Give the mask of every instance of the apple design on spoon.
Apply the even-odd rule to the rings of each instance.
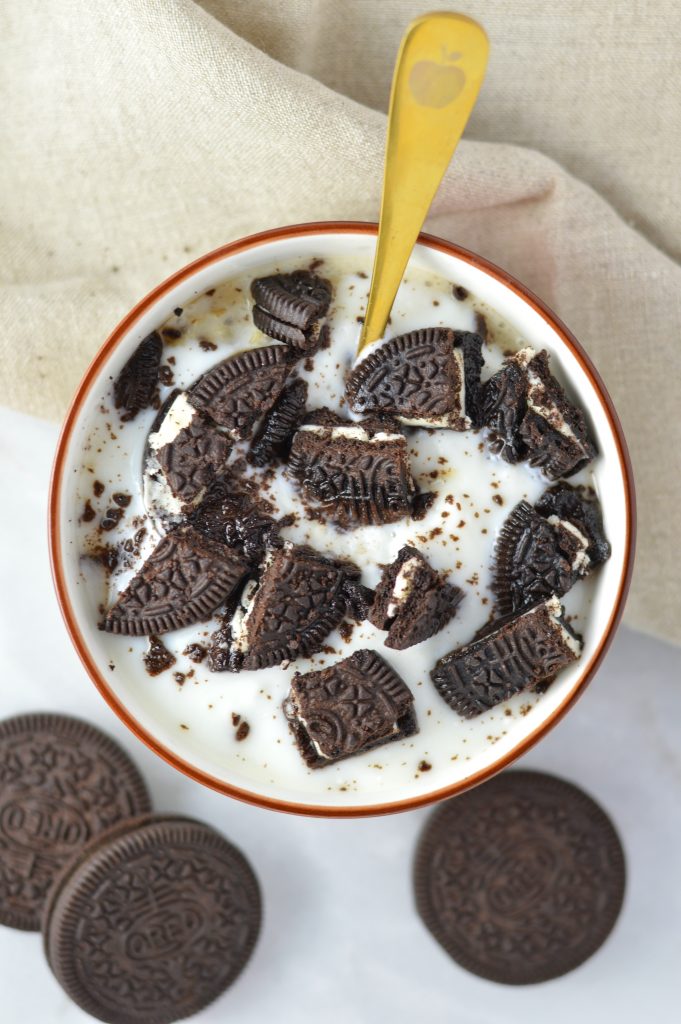
[[[442,47],[442,61],[423,60],[414,64],[409,80],[410,91],[419,105],[441,108],[446,106],[457,97],[465,85],[466,75],[462,69],[455,66],[454,62],[460,59],[462,54],[457,52],[447,53],[446,48]]]

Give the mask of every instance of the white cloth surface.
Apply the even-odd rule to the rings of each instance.
[[[564,721],[522,761],[523,765],[560,774],[585,788],[606,808],[621,834],[627,858],[628,880],[624,910],[609,940],[591,960],[567,977],[535,987],[509,988],[482,981],[453,964],[426,932],[413,909],[410,878],[413,849],[429,810],[364,821],[326,821],[286,816],[240,804],[192,783],[149,752],[112,714],[85,674],[62,626],[49,574],[46,537],[46,486],[57,432],[55,426],[13,411],[0,410],[0,479],[13,481],[3,494],[3,528],[0,532],[0,649],[4,654],[0,717],[36,709],[75,713],[100,726],[122,743],[146,775],[156,808],[207,820],[243,849],[258,873],[264,893],[264,929],[250,965],[231,990],[196,1018],[197,1022],[308,1024],[409,1024],[426,1019],[430,1024],[573,1024],[580,1020],[640,1024],[642,1020],[673,1021],[678,1016],[678,951],[681,945],[681,890],[677,879],[681,853],[681,757],[678,740],[681,724],[678,650],[623,628],[596,679]],[[0,928],[1,1024],[78,1024],[91,1019],[68,1001],[45,964],[39,936]]]

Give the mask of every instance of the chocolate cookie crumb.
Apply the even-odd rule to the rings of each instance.
[[[204,659],[207,653],[207,649],[199,643],[191,643],[181,652],[191,661],[197,664],[201,663]]]
[[[235,735],[238,742],[245,740],[249,734],[250,730],[249,724],[244,719],[239,725]]]
[[[176,658],[164,645],[158,636],[153,635],[149,637],[149,648],[143,655],[143,660],[147,673],[151,676],[157,676],[171,667],[176,663]]]

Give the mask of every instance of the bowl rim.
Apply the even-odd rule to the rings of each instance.
[[[89,364],[69,406],[58,441],[51,474],[48,505],[48,541],[52,576],[59,606],[68,634],[85,669],[104,700],[131,732],[163,760],[193,780],[232,798],[266,809],[324,818],[357,818],[401,812],[426,806],[462,793],[490,779],[522,756],[557,724],[586,689],[603,660],[621,619],[633,572],[636,529],[635,489],[632,465],[622,427],[605,384],[583,347],[550,308],[537,296],[506,271],[480,255],[434,235],[420,233],[417,243],[467,262],[512,290],[549,324],[578,361],[598,396],[615,440],[625,491],[625,538],[623,570],[610,617],[597,648],[573,691],[552,714],[503,757],[465,779],[431,792],[396,801],[347,807],[307,804],[270,797],[224,782],[184,760],[157,740],[133,716],[108,685],[80,632],[69,597],[61,554],[60,503],[66,455],[76,421],[93,382],[114,349],[142,315],[156,301],[194,273],[226,257],[269,243],[299,236],[325,234],[348,234],[377,235],[377,223],[360,221],[318,221],[281,227],[252,234],[214,249],[176,271],[143,297],[115,327]]]

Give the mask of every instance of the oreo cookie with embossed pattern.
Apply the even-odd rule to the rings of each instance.
[[[263,467],[287,456],[293,435],[304,415],[308,391],[308,383],[301,379],[296,379],[289,383],[266,415],[254,438],[247,456],[248,462],[259,467]]]
[[[503,524],[496,542],[491,588],[495,596],[498,613],[503,616],[545,600],[554,594],[559,597],[567,593],[576,581],[588,573],[591,563],[588,555],[589,539],[570,523],[553,516],[550,520],[543,517],[527,501],[521,501],[511,512]]]
[[[417,488],[410,473],[407,441],[402,433],[393,431],[383,423],[346,423],[335,426],[307,422],[294,435],[288,462],[290,471],[297,480],[305,497],[320,505],[327,517],[348,528],[394,522],[411,514]]]
[[[152,404],[158,381],[158,376],[163,346],[162,340],[158,332],[152,332],[141,343],[120,372],[114,384],[114,398],[115,408],[123,410],[122,419],[130,421],[135,418],[138,412]]]
[[[608,937],[618,917],[624,896],[626,870],[623,850],[615,828],[601,807],[574,785],[545,773],[511,770],[441,806],[430,816],[416,850],[413,878],[418,912],[431,934],[457,963],[472,973],[501,984],[520,985],[543,982],[570,972],[594,954]]]
[[[281,344],[250,349],[226,359],[202,376],[188,391],[187,395],[189,403],[239,438],[248,437],[255,422],[268,411],[277,399],[293,366],[287,348]]]
[[[498,620],[481,636],[469,644],[456,649],[439,660],[430,674],[436,689],[453,710],[465,718],[475,717],[523,690],[533,688],[551,678],[561,669],[580,657],[582,645],[580,638],[572,631],[563,618],[563,609],[558,598],[554,596],[530,609]]]
[[[348,380],[346,394],[350,407],[358,413],[380,412],[395,416],[406,424],[428,427],[444,427],[457,430],[465,430],[478,424],[478,404],[482,358],[482,340],[479,335],[443,328],[425,328],[392,338],[371,348],[355,367]]]
[[[371,750],[378,746],[414,735],[418,730],[412,693],[397,673],[374,650],[362,649],[340,662],[320,671],[294,675],[289,693],[284,702],[284,712],[301,754],[309,768],[320,768],[351,756]]]
[[[167,1024],[188,1017],[206,1007],[234,982],[249,961],[261,927],[261,896],[256,876],[243,854],[209,826],[180,816],[148,816],[124,823],[93,842],[70,863],[55,884],[42,922],[45,953],[54,975],[70,998],[89,1014],[110,1024]]]
[[[145,453],[144,484],[147,509],[164,519],[181,517],[189,513],[223,471],[232,448],[232,442],[229,436],[190,404],[183,392],[175,391],[165,403],[148,436]]]
[[[163,634],[209,618],[213,611],[234,592],[249,569],[249,564],[241,554],[188,526],[176,529],[163,538],[109,610],[99,627],[108,632],[127,635]]]
[[[66,862],[92,838],[120,821],[150,811],[150,802],[145,783],[134,765],[116,743],[103,733],[79,719],[50,713],[32,713],[0,721],[0,924],[24,930],[39,930],[42,911],[53,881]]]
[[[441,575],[432,568],[420,551],[406,544],[399,552],[394,562],[385,568],[369,614],[369,619],[377,628],[389,631],[384,643],[389,648],[403,650],[421,642],[436,634],[453,618],[464,595],[461,589],[445,582]]]
[[[360,570],[351,561],[329,558],[305,546],[297,546],[287,541],[281,549],[268,551],[259,579],[247,582],[231,621],[214,635],[208,663],[213,671],[259,670],[301,657],[308,657],[320,651],[328,634],[339,626],[346,614],[359,618],[365,616],[368,605],[366,589],[359,584]]]
[[[251,286],[251,292],[255,302],[253,317],[256,328],[269,336],[286,343],[301,351],[310,353],[328,344],[328,327],[319,324],[319,319],[326,314],[331,300],[332,290],[329,282],[309,270],[299,270],[289,273],[272,275],[254,280]]]

